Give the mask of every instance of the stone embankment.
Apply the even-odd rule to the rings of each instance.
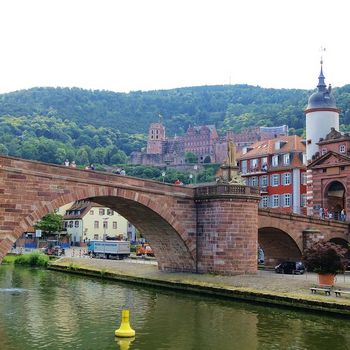
[[[276,274],[268,271],[260,271],[255,275],[223,276],[207,274],[173,273],[167,273],[159,270],[154,262],[147,260],[121,261],[84,258],[64,257],[51,264],[50,269],[132,283],[156,287],[180,290],[214,296],[260,303],[285,306],[296,308],[328,312],[337,314],[350,315],[350,296],[346,295],[337,298],[333,291],[329,297],[323,293],[311,294],[310,287],[317,285],[317,276],[311,273],[307,273],[301,276]],[[350,287],[350,275],[337,275],[336,288],[346,289]]]

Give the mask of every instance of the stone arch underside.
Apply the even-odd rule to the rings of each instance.
[[[264,250],[265,266],[274,266],[280,262],[289,260],[296,261],[300,260],[302,254],[298,246],[292,237],[287,233],[277,228],[269,227],[264,227],[258,229],[258,240],[260,247]]]
[[[138,228],[150,242],[154,251],[158,262],[158,266],[161,270],[180,271],[195,271],[195,228],[189,225],[189,229],[184,228],[181,218],[178,217],[175,208],[171,208],[166,200],[165,196],[158,197],[147,194],[143,194],[136,191],[100,186],[102,187],[91,187],[87,189],[72,189],[64,195],[59,195],[46,202],[38,201],[35,206],[36,209],[21,219],[14,233],[16,240],[38,220],[48,213],[63,205],[77,200],[88,199],[111,208],[119,213]]]

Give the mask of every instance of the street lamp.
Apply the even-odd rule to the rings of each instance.
[[[161,174],[163,179],[163,182],[164,184],[166,172],[164,170]]]

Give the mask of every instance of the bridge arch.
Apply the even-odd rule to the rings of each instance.
[[[341,210],[345,208],[346,188],[342,181],[338,180],[332,180],[325,187],[323,196],[324,200],[324,208],[327,208],[333,215],[335,219],[339,219]]]
[[[274,266],[283,261],[297,261],[301,259],[302,254],[301,250],[298,246],[294,239],[286,232],[278,228],[272,227],[261,227],[258,231],[258,242],[260,246],[264,253],[264,258],[265,266]]]
[[[150,242],[157,258],[160,269],[165,270],[188,271],[193,271],[195,267],[194,256],[195,258],[195,247],[190,236],[175,211],[168,207],[167,203],[154,199],[147,195],[141,194],[132,190],[104,187],[92,187],[82,190],[73,189],[64,195],[60,196],[49,202],[43,203],[39,201],[35,204],[36,209],[23,218],[19,225],[20,229],[16,230],[15,235],[16,239],[20,237],[22,233],[28,230],[38,220],[56,208],[73,201],[87,199],[111,208],[123,216],[142,232]]]

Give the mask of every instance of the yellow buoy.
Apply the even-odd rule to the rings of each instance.
[[[122,310],[122,319],[121,323],[120,328],[115,331],[115,335],[118,337],[125,337],[123,338],[133,337],[135,336],[135,332],[131,327],[129,321],[129,310]]]

